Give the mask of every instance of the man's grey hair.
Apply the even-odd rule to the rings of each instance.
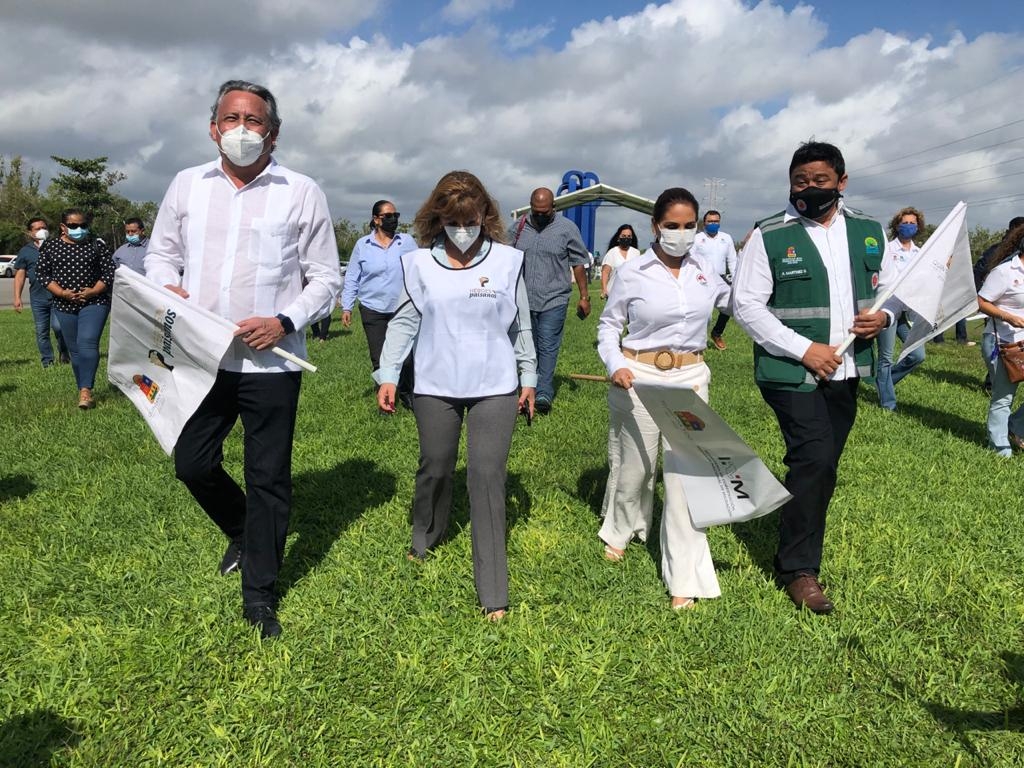
[[[230,80],[225,82],[220,86],[216,100],[211,109],[211,122],[216,122],[219,106],[224,96],[231,91],[242,91],[252,93],[264,100],[268,108],[268,116],[271,132],[278,132],[281,122],[278,112],[276,99],[270,91],[263,86],[242,80]]]

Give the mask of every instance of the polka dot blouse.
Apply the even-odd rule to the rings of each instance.
[[[109,247],[101,240],[95,239],[74,243],[68,243],[58,236],[46,241],[40,249],[37,271],[39,282],[45,286],[54,281],[63,289],[75,291],[91,288],[101,279],[107,287],[104,292],[83,302],[68,301],[54,296],[54,306],[57,310],[75,315],[82,307],[95,304],[108,305],[112,302],[110,290],[113,284],[115,267]]]

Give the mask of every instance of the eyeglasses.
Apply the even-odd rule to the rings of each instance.
[[[65,223],[65,226],[70,229],[82,228],[87,225],[84,221],[74,222],[70,221]]]
[[[400,219],[401,214],[397,212],[391,212],[387,213],[382,213],[377,215],[378,218],[389,218]]]

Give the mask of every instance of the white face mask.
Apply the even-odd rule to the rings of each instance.
[[[45,240],[49,237],[49,233],[47,229],[43,228],[36,231],[33,235],[33,237],[36,241],[41,242]]]
[[[463,253],[473,245],[480,236],[481,226],[458,227],[450,226],[445,226],[445,231],[449,240]]]
[[[255,163],[261,155],[267,138],[240,125],[224,133],[218,131],[221,137],[220,148],[223,153],[231,163],[239,167],[246,167]]]
[[[667,255],[680,258],[686,255],[690,250],[695,240],[696,231],[695,227],[690,229],[661,230],[659,237],[659,242],[663,250]]]

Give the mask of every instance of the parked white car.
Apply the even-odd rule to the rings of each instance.
[[[0,276],[12,278],[16,272],[13,267],[13,263],[16,258],[16,255],[0,255]]]

